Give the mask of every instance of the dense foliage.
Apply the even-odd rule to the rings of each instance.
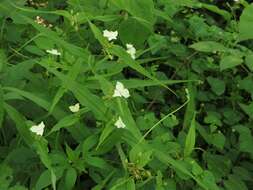
[[[240,0],[235,1],[205,0],[25,0],[0,0],[0,190],[37,190],[48,189],[59,190],[89,190],[189,190],[250,190],[253,186],[253,74],[253,5],[250,1]]]

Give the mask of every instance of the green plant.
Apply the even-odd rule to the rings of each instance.
[[[58,0],[51,1],[36,0],[1,0],[0,5],[0,169],[0,190],[85,189],[100,190],[104,189],[117,190],[182,190],[186,189],[201,190],[248,190],[253,186],[253,138],[252,134],[253,110],[253,4],[244,0],[232,1],[204,0]]]

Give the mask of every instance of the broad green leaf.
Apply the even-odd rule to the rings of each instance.
[[[153,150],[148,150],[149,147],[147,145],[146,149],[145,147],[140,145],[139,143],[138,145],[134,146],[131,150],[129,154],[130,161],[131,163],[135,163],[137,166],[142,168],[146,165],[151,161],[152,153],[153,155]]]
[[[133,16],[137,18],[140,18],[145,22],[152,26],[152,24],[154,21],[154,5],[153,0],[141,0],[137,1],[133,0],[120,0],[114,1],[116,0],[110,0],[111,3],[115,5],[120,9],[123,9],[128,11]]]
[[[246,55],[245,59],[245,63],[252,73],[253,71],[253,53]]]
[[[212,90],[215,94],[219,96],[223,94],[225,91],[225,83],[224,81],[217,78],[209,77],[207,77],[207,80],[209,84],[210,85]]]
[[[240,177],[239,179],[238,176],[233,175],[229,175],[228,180],[226,180],[224,181],[224,185],[226,189],[227,190],[248,190],[248,189],[245,183],[241,180],[240,181]]]
[[[130,17],[129,19],[122,21],[119,27],[119,37],[123,44],[134,44],[134,46],[138,47],[142,47],[144,42],[147,40],[150,33],[150,30],[144,26],[135,19],[131,18]]]
[[[233,168],[233,173],[237,176],[238,176],[244,181],[250,181],[251,179],[251,175],[249,170],[247,169],[249,168],[240,167],[236,166],[234,167]]]
[[[205,189],[208,190],[220,190],[220,189],[217,185],[215,179],[213,175],[210,171],[206,170],[207,171],[204,171],[200,179],[203,184],[205,185]]]
[[[239,103],[239,105],[244,112],[249,116],[249,118],[253,119],[253,102],[252,102],[248,105],[241,103]]]
[[[13,177],[12,174],[13,176],[13,171],[8,165],[4,164],[0,164],[0,181],[1,181],[0,185],[0,189],[6,190],[6,188],[7,190],[12,181]]]
[[[245,126],[239,125],[238,125],[234,127],[235,130],[239,132],[240,136],[239,137],[239,143],[240,151],[245,152],[246,152],[250,153],[252,158],[253,158],[253,151],[251,147],[253,146],[253,137],[251,133],[250,129]]]
[[[217,42],[211,41],[201,41],[203,42],[198,42],[191,45],[189,46],[192,48],[196,50],[197,51],[210,53],[223,52],[224,52],[228,49],[222,44]]]
[[[210,139],[211,139],[213,145],[222,150],[225,144],[226,138],[222,133],[214,133],[216,134],[212,134]]]
[[[135,190],[135,186],[134,181],[132,178],[122,177],[123,178],[118,178],[117,181],[115,181],[113,186],[109,188],[111,189],[110,190],[133,190],[131,189]]]
[[[237,56],[229,55],[230,56],[225,56],[221,59],[220,64],[220,70],[223,71],[223,70],[232,68],[237,66],[243,63],[243,59]]]
[[[186,157],[190,156],[195,146],[196,136],[196,130],[195,117],[195,113],[192,119],[188,133],[186,137],[184,151],[184,157]]]
[[[253,39],[253,32],[252,34],[253,26],[253,14],[252,16],[253,8],[253,4],[251,4],[244,9],[242,14],[240,18],[239,27],[239,40],[242,41],[246,40]]]

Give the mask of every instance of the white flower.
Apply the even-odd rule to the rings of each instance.
[[[118,31],[112,31],[104,30],[103,32],[103,36],[107,38],[108,40],[109,41],[116,40],[118,35]]]
[[[136,58],[136,50],[132,44],[126,44],[127,49],[127,53],[131,55],[129,56],[133,57],[131,58],[134,59]]]
[[[123,122],[120,116],[117,121],[116,121],[114,125],[118,128],[125,128],[126,126]]]
[[[80,105],[81,104],[77,103],[74,105],[69,106],[70,111],[74,113],[78,112],[80,108]]]
[[[42,136],[44,132],[45,125],[43,121],[41,123],[37,125],[33,125],[30,129],[30,131],[36,134],[37,135],[38,135]]]
[[[61,54],[58,50],[54,49],[50,49],[52,50],[46,50],[47,53],[54,55],[61,55]]]
[[[122,83],[118,81],[117,81],[113,96],[114,97],[122,97],[126,98],[130,97],[130,93],[129,93],[128,89],[126,89]]]

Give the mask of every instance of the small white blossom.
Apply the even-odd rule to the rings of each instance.
[[[114,125],[118,128],[125,128],[126,126],[122,120],[120,116],[117,121],[116,121]]]
[[[81,104],[77,103],[74,105],[69,106],[70,111],[74,113],[78,112],[80,108],[80,105]]]
[[[125,88],[123,84],[121,82],[117,81],[113,96],[114,97],[120,97],[129,98],[130,96],[130,94],[127,88]]]
[[[33,125],[30,129],[30,131],[36,134],[37,135],[38,135],[42,136],[44,132],[45,125],[43,121],[41,123],[37,125]]]
[[[103,36],[107,38],[108,40],[109,41],[116,40],[118,35],[118,31],[112,31],[104,30],[103,32]]]
[[[46,50],[47,53],[54,55],[61,55],[61,54],[58,50],[54,49],[50,49],[52,50]]]
[[[130,54],[131,58],[134,59],[136,58],[136,51],[135,47],[131,44],[126,44],[127,49],[127,53]]]

